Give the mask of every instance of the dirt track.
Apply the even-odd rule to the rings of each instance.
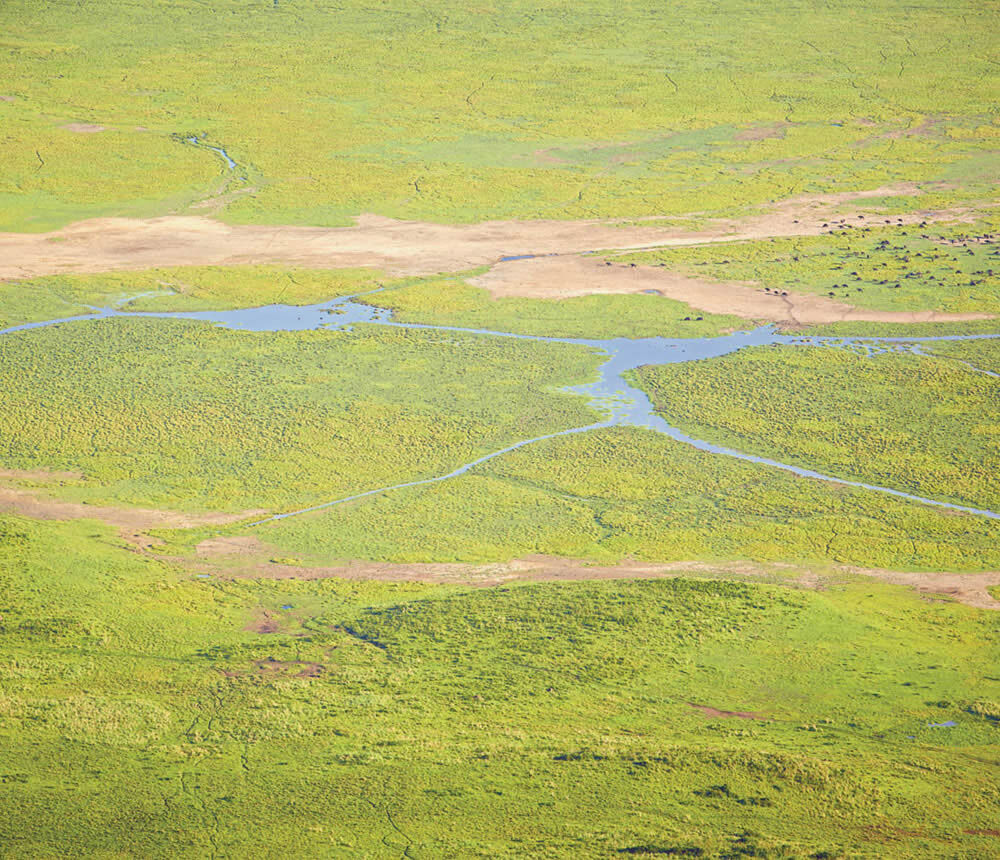
[[[13,513],[38,519],[68,520],[85,518],[100,520],[109,524],[129,529],[149,529],[158,527],[175,528],[189,528],[207,525],[222,525],[260,514],[265,511],[249,511],[239,514],[208,513],[204,514],[187,514],[178,512],[138,508],[124,508],[94,505],[40,498],[31,491],[17,488],[0,487],[0,513]]]
[[[553,256],[500,263],[481,276],[470,279],[470,283],[486,288],[496,297],[519,296],[542,298],[562,298],[592,294],[632,293],[654,291],[669,298],[683,301],[697,310],[717,314],[730,314],[744,318],[791,324],[816,324],[846,321],[893,322],[898,323],[971,320],[989,318],[989,314],[922,311],[902,312],[878,311],[854,307],[822,296],[805,294],[773,295],[750,285],[733,282],[724,283],[688,277],[663,268],[612,263],[609,267],[602,258],[590,256]]]
[[[208,525],[222,525],[264,513],[266,511],[248,511],[241,514],[208,513],[204,514],[188,514],[171,511],[137,508],[128,508],[94,505],[43,498],[28,489],[0,487],[0,514],[12,513],[36,519],[55,520],[95,519],[116,527],[126,541],[140,547],[148,547],[158,542],[146,533],[154,528],[190,528]],[[1,470],[0,477],[35,478],[48,480],[66,477],[77,477],[74,473],[26,472]]]
[[[819,572],[788,564],[676,562],[666,563],[625,562],[615,565],[603,565],[572,559],[538,556],[492,564],[355,562],[329,567],[308,567],[271,561],[277,551],[250,535],[206,539],[197,546],[197,560],[157,554],[157,560],[179,563],[191,571],[225,577],[311,580],[326,578],[495,587],[509,582],[673,578],[683,576],[702,576],[770,579],[810,588],[822,587],[823,580],[845,575],[865,576],[912,588],[928,596],[943,596],[974,607],[1000,611],[1000,604],[986,589],[1000,585],[1000,572],[968,573],[917,573],[839,566]],[[150,529],[222,525],[260,515],[264,511],[247,511],[240,514],[209,513],[193,514],[140,508],[134,509],[92,505],[41,498],[28,489],[0,487],[0,514],[8,512],[39,519],[65,520],[96,519],[117,527],[123,539],[142,553],[161,541],[147,535]],[[0,476],[43,479],[76,478],[74,473],[21,472],[8,470]]]
[[[987,588],[1000,585],[1000,572],[972,573],[914,573],[841,566],[817,571],[792,564],[720,563],[690,562],[655,563],[625,562],[615,565],[601,565],[573,559],[537,556],[494,564],[430,563],[399,564],[368,562],[355,562],[333,567],[306,567],[269,561],[277,551],[251,536],[210,539],[199,544],[196,551],[203,562],[220,563],[215,574],[237,578],[310,579],[330,578],[494,587],[512,582],[538,582],[617,579],[639,580],[699,576],[768,579],[809,588],[822,587],[824,582],[848,576],[863,576],[910,587],[929,597],[946,597],[976,608],[1000,610],[1000,603],[989,594]]]
[[[171,216],[145,220],[114,218],[85,220],[48,234],[0,233],[0,280],[66,273],[87,273],[186,265],[281,264],[316,268],[373,267],[394,275],[425,275],[466,270],[496,263],[501,257],[528,254],[576,254],[599,249],[627,249],[658,245],[685,245],[823,233],[838,207],[867,198],[917,194],[912,186],[902,185],[861,192],[801,197],[783,201],[757,216],[741,220],[716,220],[700,231],[678,230],[662,218],[618,227],[613,221],[513,221],[460,225],[447,225],[399,221],[372,215],[360,215],[355,226],[342,228],[279,226],[227,225],[205,217]],[[919,212],[901,217],[903,222],[969,218],[968,211]]]

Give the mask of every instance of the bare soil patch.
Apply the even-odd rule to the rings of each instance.
[[[610,141],[603,143],[593,143],[584,148],[589,152],[601,152],[607,150],[619,150],[615,154],[610,156],[608,160],[610,164],[619,164],[624,163],[638,156],[638,151],[628,148],[637,146],[636,141]],[[567,154],[566,149],[559,147],[537,149],[531,154],[538,164],[564,165],[571,163],[570,159],[564,158],[559,154]]]
[[[747,128],[736,133],[734,139],[738,141],[754,141],[777,138],[780,139],[785,137],[788,123],[779,122],[774,124]]]
[[[781,576],[784,571],[798,571],[794,567],[777,564],[766,566],[749,563],[734,563],[723,565],[693,562],[655,563],[625,562],[615,565],[602,565],[580,560],[541,556],[533,556],[511,561],[486,564],[448,563],[401,563],[350,561],[339,565],[309,567],[272,560],[279,551],[259,541],[255,552],[248,544],[226,545],[227,539],[214,539],[200,544],[197,549],[199,556],[206,558],[212,554],[225,553],[225,569],[218,574],[242,578],[297,579],[310,580],[328,578],[398,582],[419,582],[431,584],[455,584],[490,587],[513,581],[541,581],[619,579],[648,579],[720,572],[749,576]]]
[[[101,125],[89,123],[75,122],[61,126],[61,128],[77,133],[82,133],[87,134],[103,132],[107,128]]]
[[[921,594],[932,597],[945,597],[967,605],[983,609],[1000,610],[1000,602],[992,597],[988,589],[1000,584],[1000,572],[970,573],[955,573],[933,572],[924,573],[866,569],[862,568],[844,568],[845,572],[876,578],[892,584],[908,586],[913,588]]]
[[[933,134],[937,126],[941,123],[940,119],[932,117],[926,117],[919,125],[897,130],[891,131],[883,135],[887,139],[899,139],[907,137],[922,136],[929,136]]]
[[[83,478],[82,473],[69,471],[53,471],[41,469],[26,470],[6,469],[0,469],[0,479],[12,479],[18,481],[27,481],[46,482],[79,480]]]
[[[29,491],[16,488],[4,487],[0,489],[0,512],[9,512],[39,519],[65,520],[80,519],[96,519],[126,529],[177,528],[190,528],[207,525],[221,525],[234,522],[264,513],[265,511],[249,511],[237,514],[217,513],[193,514],[162,510],[105,506],[40,498]]]
[[[1000,572],[969,573],[903,572],[842,566],[818,569],[787,563],[763,563],[741,562],[715,563],[693,561],[662,563],[628,561],[610,565],[595,564],[584,560],[539,556],[489,564],[431,563],[346,562],[341,565],[309,567],[270,560],[277,551],[261,542],[254,553],[248,545],[226,559],[226,567],[217,571],[217,575],[239,578],[301,579],[308,580],[331,578],[493,587],[513,582],[542,582],[621,579],[636,580],[688,577],[760,579],[813,590],[825,588],[829,582],[853,576],[863,576],[913,588],[923,595],[948,598],[976,608],[1000,610],[1000,601],[995,600],[986,589],[1000,584]]]
[[[12,96],[0,95],[0,102],[12,103],[12,102],[16,101],[16,98]]]
[[[565,159],[553,154],[557,150],[553,148],[544,148],[533,151],[532,157],[537,164],[557,165],[558,166],[565,165],[568,163]]]
[[[12,513],[37,519],[54,520],[96,519],[117,527],[123,540],[142,552],[162,543],[158,538],[151,537],[147,532],[157,528],[190,528],[209,525],[223,525],[265,513],[262,509],[237,514],[219,513],[192,514],[172,511],[138,508],[125,508],[64,501],[39,497],[28,490],[10,487],[0,487],[0,513]],[[43,471],[37,473],[43,480],[55,475],[78,477],[72,473],[47,473]],[[19,476],[23,477],[34,473],[22,472]]]
[[[196,545],[196,553],[201,557],[224,556],[238,556],[259,554],[266,551],[266,547],[255,536],[233,536],[229,537],[218,537],[205,540]]]
[[[275,634],[281,632],[281,627],[280,620],[269,611],[262,608],[255,612],[252,618],[244,628],[245,631],[260,634]]]
[[[66,273],[87,273],[185,265],[283,264],[317,268],[373,267],[394,275],[424,275],[465,270],[497,262],[501,257],[525,254],[575,254],[602,249],[629,249],[666,245],[685,245],[793,235],[813,235],[824,232],[823,222],[845,204],[870,198],[918,194],[916,187],[905,184],[863,191],[799,197],[779,202],[757,216],[739,220],[716,220],[700,231],[680,230],[654,223],[619,226],[608,220],[566,221],[498,221],[464,225],[449,225],[403,221],[363,214],[352,227],[334,228],[283,226],[229,225],[201,216],[170,216],[145,220],[118,218],[90,219],[47,234],[0,233],[0,280]],[[946,217],[955,220],[971,215],[965,210],[902,216],[903,223]]]
[[[656,292],[663,296],[685,302],[694,309],[708,313],[736,315],[743,318],[788,324],[813,324],[846,321],[905,322],[952,321],[990,318],[988,314],[923,311],[894,312],[869,310],[841,303],[823,296],[800,294],[776,295],[746,283],[709,281],[687,276],[664,268],[614,263],[595,256],[555,256],[513,261],[498,264],[483,275],[470,279],[470,283],[486,288],[496,297],[521,296],[537,298],[562,298],[592,294]]]
[[[272,657],[256,661],[253,664],[259,673],[269,675],[285,675],[292,674],[296,677],[316,678],[322,674],[325,668],[322,664],[313,662],[299,661],[279,661]]]
[[[449,563],[404,563],[352,561],[337,565],[312,567],[275,561],[276,550],[253,535],[209,538],[196,545],[197,561],[179,556],[155,555],[160,560],[181,564],[194,572],[227,578],[314,579],[332,578],[492,587],[515,581],[539,582],[620,579],[655,579],[688,576],[758,578],[810,589],[824,588],[827,581],[845,576],[864,576],[911,588],[928,597],[945,598],[981,609],[1000,610],[1000,603],[987,590],[1000,584],[1000,572],[962,573],[932,572],[906,572],[843,566],[815,570],[788,563],[763,564],[748,562],[711,563],[694,561],[659,563],[628,561],[610,565],[595,564],[584,560],[539,556],[487,564]],[[192,528],[209,525],[224,525],[264,514],[264,510],[246,511],[238,514],[220,513],[191,514],[173,511],[93,505],[41,498],[21,488],[0,487],[0,514],[8,512],[39,519],[96,519],[118,527],[121,537],[141,552],[163,542],[147,533],[155,528]],[[262,633],[278,632],[278,619],[263,609],[247,629]],[[72,473],[45,473],[39,475],[76,475]]]
[[[766,716],[751,712],[720,710],[710,706],[701,705],[688,702],[689,706],[698,710],[706,716],[716,718],[733,718],[759,720],[764,720],[768,719]]]
[[[210,213],[214,213],[222,210],[227,205],[241,196],[254,193],[258,190],[256,186],[250,186],[221,192],[217,193],[195,203],[191,204],[191,209],[204,210]]]

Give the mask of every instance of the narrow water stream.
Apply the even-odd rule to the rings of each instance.
[[[208,144],[203,140],[204,134],[201,137],[193,136],[185,138],[185,141],[199,147],[207,149],[216,153],[223,159],[230,170],[235,170],[238,166],[236,162],[229,156],[225,149]]]
[[[433,483],[455,477],[490,459],[542,440],[614,426],[635,426],[651,429],[703,451],[781,469],[797,475],[873,491],[929,505],[1000,519],[1000,513],[918,496],[890,488],[842,478],[720,446],[688,436],[656,413],[647,395],[627,382],[624,373],[644,365],[688,362],[716,358],[747,347],[777,344],[796,346],[827,346],[865,351],[868,355],[893,349],[927,355],[919,350],[922,343],[1000,338],[1000,334],[914,337],[810,337],[777,334],[772,325],[719,337],[697,338],[584,339],[537,336],[488,330],[392,321],[390,311],[356,302],[357,294],[310,306],[273,305],[232,311],[162,312],[124,311],[117,308],[93,308],[93,313],[67,318],[24,324],[0,330],[0,336],[43,327],[114,318],[150,318],[203,321],[239,331],[298,331],[324,329],[338,330],[361,322],[415,330],[452,331],[479,335],[579,345],[601,351],[608,357],[600,367],[598,381],[565,389],[588,396],[595,409],[607,416],[601,422],[525,440],[491,453],[440,476],[378,488],[256,521],[251,526],[318,510],[395,489]]]

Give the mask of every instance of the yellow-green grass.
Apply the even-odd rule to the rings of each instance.
[[[135,319],[72,324],[0,338],[0,364],[8,381],[0,411],[0,465],[7,469],[80,471],[84,478],[41,490],[72,500],[188,510],[293,510],[380,487],[441,475],[511,443],[596,421],[585,400],[556,389],[591,378],[602,356],[579,347],[461,334],[359,326],[355,332],[237,333],[198,323]],[[264,527],[256,533],[286,554],[309,560],[489,561],[539,553],[599,559],[817,561],[901,568],[976,570],[999,564],[994,522],[782,473],[775,469],[700,452],[649,431],[621,428],[536,443],[438,485],[406,489]],[[990,403],[995,380],[947,358],[864,357],[836,350],[798,347],[747,351],[710,362],[647,369],[638,374],[660,408],[689,433],[836,475],[983,507],[996,507]],[[213,532],[169,536],[184,545]],[[746,402],[732,402],[745,389],[753,394]],[[770,434],[752,435],[769,420]]]
[[[819,236],[774,239],[668,248],[625,255],[620,260],[662,266],[709,280],[747,282],[767,289],[826,296],[837,302],[871,310],[964,312],[1000,314],[1000,222],[988,220],[971,224],[885,226],[884,219],[851,219],[851,229]],[[983,244],[970,238],[983,235],[994,235],[993,244]],[[843,324],[845,332],[857,323]]]
[[[922,350],[939,356],[952,358],[960,362],[964,362],[976,369],[989,373],[1000,374],[1000,338],[994,340],[974,341],[936,342],[922,345]]]
[[[539,554],[611,562],[629,559],[652,561],[753,561],[827,565],[834,563],[884,568],[963,571],[994,570],[1000,563],[1000,522],[982,517],[949,512],[868,491],[797,477],[781,470],[702,452],[649,430],[611,428],[539,442],[483,464],[464,475],[430,486],[407,488],[249,529],[236,526],[176,532],[158,532],[176,552],[214,534],[253,536],[275,547],[275,557],[293,557],[310,566],[355,559],[406,562],[493,562]]]
[[[462,8],[437,0],[414,6],[239,0],[76,4],[19,0],[0,9],[3,138],[0,142],[0,229],[45,230],[86,216],[215,211],[191,206],[215,199],[228,221],[342,225],[361,212],[448,222],[514,217],[624,217],[711,212],[737,214],[757,205],[802,193],[876,188],[902,180],[924,183],[929,198],[899,198],[891,205],[909,208],[978,200],[988,193],[996,171],[991,10],[969,0],[948,5],[919,2],[760,5],[741,0],[685,0],[665,10],[655,3],[532,4],[517,0],[496,6]],[[226,150],[238,164],[232,171],[212,150],[184,142],[192,134]],[[107,130],[86,134],[64,128],[71,123],[99,124]]]
[[[0,283],[0,327],[85,314],[94,306],[117,306],[124,310],[163,311],[219,310],[260,306],[275,303],[296,305],[315,304],[339,296],[368,293],[358,301],[393,310],[395,320],[547,336],[592,338],[665,336],[686,337],[712,336],[751,324],[734,316],[700,314],[684,303],[652,295],[587,296],[568,299],[492,299],[487,290],[465,283],[462,273],[447,277],[415,278],[389,278],[379,271],[367,269],[310,269],[263,266],[204,267],[192,266],[90,274],[55,275]]]
[[[1,834],[5,857],[227,856],[600,857],[688,850],[683,856],[984,858],[994,847],[996,775],[997,628],[994,615],[870,581],[828,582],[824,591],[704,580],[548,584],[487,589],[335,581],[216,581],[130,553],[110,530],[92,522],[50,523],[0,518],[0,648]],[[691,703],[760,717],[707,717]],[[266,610],[276,632],[256,632]]]
[[[0,328],[26,323],[86,314],[94,307],[118,307],[124,310],[167,311],[222,310],[282,303],[292,305],[316,304],[336,297],[366,292],[385,286],[397,286],[409,283],[407,279],[388,279],[379,271],[364,269],[309,269],[261,265],[221,267],[191,266],[89,274],[55,275],[29,279],[0,282]]]
[[[840,338],[849,337],[917,337],[978,334],[995,334],[1000,326],[996,318],[983,319],[947,322],[909,323],[850,322],[833,323],[793,328],[792,333],[804,335],[820,335]]]
[[[697,312],[685,303],[654,295],[594,295],[560,299],[492,298],[486,289],[470,285],[457,278],[425,280],[407,287],[365,297],[365,303],[392,309],[398,321],[476,328],[545,336],[602,339],[620,337],[709,337],[752,326],[751,322],[735,316]]]
[[[250,333],[229,331],[201,323],[137,318],[73,323],[9,334],[0,338],[0,378],[4,379],[0,413],[0,467],[80,471],[85,478],[60,490],[68,497],[86,501],[200,510],[297,507],[385,485],[436,476],[516,441],[599,421],[583,396],[560,392],[558,387],[590,381],[602,356],[586,347],[453,333],[361,326],[350,332]]]
[[[976,507],[1000,510],[1000,464],[997,441],[1000,430],[1000,388],[997,380],[948,359],[895,353],[867,356],[852,351],[819,347],[772,346],[745,350],[714,361],[640,368],[634,376],[650,395],[656,409],[690,435],[752,453],[837,476]],[[966,341],[962,355],[974,357],[980,345]]]

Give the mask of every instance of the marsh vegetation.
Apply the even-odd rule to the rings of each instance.
[[[74,500],[230,511],[295,507],[392,483],[439,474],[520,439],[593,423],[597,419],[584,398],[557,391],[559,386],[589,381],[600,359],[587,347],[429,331],[360,327],[355,332],[236,333],[192,321],[113,319],[16,333],[0,337],[0,366],[7,381],[0,413],[0,457],[7,468],[46,468],[82,472],[87,479],[61,491]]]
[[[95,855],[168,856],[362,853],[456,856],[615,856],[641,846],[698,850],[689,856],[724,857],[751,844],[759,856],[870,855],[975,858],[991,852],[997,783],[991,753],[996,741],[996,626],[991,616],[947,602],[927,603],[906,590],[867,581],[840,581],[821,591],[711,580],[575,583],[478,589],[366,582],[198,579],[186,568],[138,557],[97,523],[47,523],[0,517],[0,563],[5,591],[19,598],[3,605],[0,728],[4,749],[0,838],[12,857],[73,853],[82,842]]]
[[[1000,419],[997,381],[960,363],[904,352],[881,352],[871,355],[845,349],[773,346],[743,351],[712,362],[642,368],[636,375],[659,409],[692,435],[841,476],[907,490],[927,496],[966,501],[986,507],[1000,503],[997,435]],[[962,355],[993,354],[997,347],[967,341],[959,347]]]
[[[621,396],[593,400],[565,388],[593,382],[613,349],[411,326],[446,326],[561,338],[688,338],[662,348],[692,358],[698,339],[757,328],[756,305],[689,305],[628,283],[629,271],[662,273],[716,293],[734,281],[756,298],[825,300],[827,325],[771,314],[801,335],[996,333],[996,318],[913,324],[936,313],[1000,315],[994,10],[973,0],[759,5],[746,0],[487,4],[241,0],[75,3],[13,0],[0,8],[0,233],[0,329],[56,319],[55,326],[0,334],[0,850],[3,857],[424,857],[981,858],[997,854],[998,624],[1000,521],[709,452],[640,426],[592,426]],[[776,345],[638,368],[629,376],[672,426],[733,449],[935,499],[1000,511],[1000,340],[886,345]],[[237,331],[194,320],[121,317],[64,322],[102,307],[153,313],[312,305],[358,293],[369,322],[338,330]],[[616,284],[575,285],[492,281],[539,255],[626,273]],[[272,515],[448,473],[455,476],[280,519]],[[538,438],[460,472],[463,463]],[[338,306],[310,310],[336,322]]]
[[[360,212],[431,221],[477,221],[493,219],[740,215],[752,207],[798,194],[880,188],[905,180],[926,192],[890,204],[907,209],[975,202],[989,196],[995,168],[990,10],[975,2],[897,4],[760,8],[744,0],[716,4],[693,0],[674,5],[666,19],[661,8],[596,0],[584,9],[516,2],[479,10],[431,0],[416,7],[257,2],[89,3],[84,6],[22,0],[0,11],[6,47],[0,57],[5,137],[0,143],[0,229],[39,230],[98,215],[152,216],[187,210],[247,223],[343,225]],[[226,151],[241,168],[233,172],[215,152],[185,142],[192,135]],[[91,134],[72,130],[73,123],[104,128]]]

